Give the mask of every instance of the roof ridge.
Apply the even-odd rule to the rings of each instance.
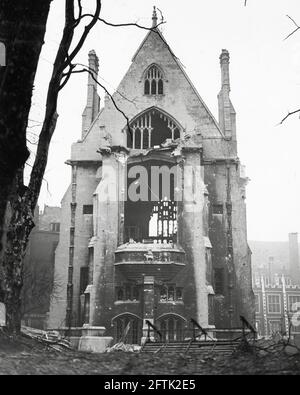
[[[169,51],[172,56],[188,82],[201,103],[211,118],[215,125],[221,136],[225,139],[225,136],[222,131],[216,119],[204,101],[200,95],[198,91],[188,76],[183,67],[184,67],[180,60],[174,53],[167,42],[162,33],[158,28],[154,28],[156,29],[151,29],[145,37],[141,44],[140,44],[133,57],[132,58],[132,62],[134,62],[137,55],[152,32],[158,34],[161,39],[167,47]]]

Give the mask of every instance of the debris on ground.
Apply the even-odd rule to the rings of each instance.
[[[21,331],[22,336],[35,340],[48,347],[60,352],[67,349],[69,350],[71,349],[71,345],[69,341],[61,336],[61,334],[57,331],[46,331],[24,326],[22,326]]]
[[[231,355],[216,355],[208,357],[203,356],[195,357],[164,353],[163,351],[156,354],[150,354],[139,352],[130,352],[119,349],[114,352],[108,352],[100,354],[76,351],[67,348],[59,351],[47,346],[47,342],[40,342],[39,337],[44,333],[31,334],[32,338],[23,335],[13,339],[0,333],[0,375],[6,374],[11,375],[142,375],[146,374],[151,375],[278,375],[300,375],[300,351],[293,355],[288,355],[282,345],[266,341],[260,341],[254,346],[260,346],[253,353],[242,349]],[[261,352],[269,346],[269,351]]]
[[[110,347],[108,347],[105,352],[109,353],[110,352],[114,351],[133,352],[138,352],[141,350],[141,346],[134,344],[126,344],[123,342],[119,342]]]

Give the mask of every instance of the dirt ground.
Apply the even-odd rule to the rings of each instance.
[[[187,374],[204,375],[242,375],[273,375],[277,374],[300,375],[300,353],[289,355],[284,351],[273,353],[259,351],[255,353],[240,351],[229,357],[209,355],[205,357],[191,358],[180,355],[129,353],[118,351],[101,354],[95,354],[71,351],[58,352],[46,349],[43,345],[24,339],[14,341],[0,337],[0,375],[141,375],[145,374],[156,375],[170,374],[175,375]]]

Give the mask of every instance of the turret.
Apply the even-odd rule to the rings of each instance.
[[[229,93],[230,95],[230,87],[229,64],[229,58],[230,60],[229,52],[224,48],[220,56],[221,76],[221,88],[220,92],[218,96],[219,108],[219,122],[221,129],[228,140],[231,139],[235,141],[236,139],[236,125],[235,116],[236,116],[234,108],[230,100]]]
[[[92,74],[88,74],[87,102],[85,109],[82,115],[82,139],[84,138],[87,132],[97,115],[99,111],[100,105],[100,98],[97,93],[97,84],[99,65],[99,60],[94,50],[91,50],[88,55],[88,67]]]
[[[154,5],[153,9],[152,20],[152,28],[153,28],[157,26],[157,17],[156,8]]]

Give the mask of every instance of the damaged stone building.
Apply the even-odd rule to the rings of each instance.
[[[236,114],[230,99],[229,52],[223,49],[220,56],[221,74],[221,88],[218,96],[219,120],[215,119],[195,88],[157,26],[157,15],[153,10],[153,29],[149,31],[133,57],[131,65],[113,96],[106,95],[103,106],[97,93],[98,59],[94,51],[89,52],[89,66],[93,73],[88,76],[87,102],[83,115],[81,140],[72,145],[71,158],[68,162],[72,169],[71,183],[63,198],[60,238],[56,252],[55,271],[65,282],[60,297],[51,304],[48,328],[88,328],[98,330],[98,334],[119,340],[125,328],[129,328],[127,342],[140,343],[147,328],[147,320],[160,329],[166,340],[181,340],[189,327],[190,318],[195,319],[204,328],[240,326],[240,314],[253,323],[254,313],[254,300],[251,282],[251,259],[247,241],[246,222],[245,188],[247,181],[237,155]]]

